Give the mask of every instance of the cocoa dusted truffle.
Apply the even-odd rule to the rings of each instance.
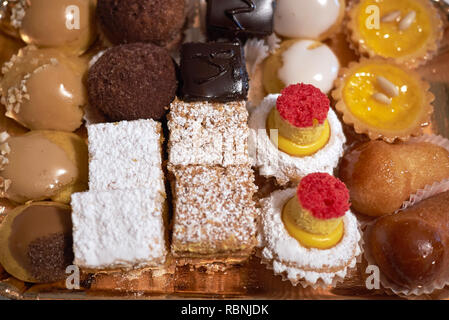
[[[98,0],[97,10],[97,14],[102,30],[108,39],[115,44],[131,43],[136,42],[151,42],[161,46],[165,46],[181,38],[181,30],[184,24],[185,18],[185,0],[128,0],[124,1],[110,0]]]
[[[98,109],[111,121],[150,119],[159,120],[163,118],[170,103],[175,97],[177,86],[175,64],[165,49],[152,44],[135,43],[118,46],[108,49],[89,70],[87,87],[90,106]]]

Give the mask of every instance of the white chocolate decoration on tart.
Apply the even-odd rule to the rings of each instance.
[[[345,5],[344,1],[340,0],[277,0],[274,18],[274,29],[276,33],[284,37],[295,38],[323,39],[333,29],[340,24],[344,15]]]
[[[336,245],[328,249],[309,248],[301,245],[299,241],[288,233],[282,218],[283,208],[288,201],[295,196],[296,189],[292,188],[275,192],[269,197],[261,201],[262,213],[263,243],[265,247],[262,252],[262,262],[272,268],[275,274],[280,275],[289,280],[295,285],[318,287],[333,285],[344,280],[348,270],[354,268],[357,262],[357,257],[362,253],[359,243],[361,238],[357,220],[349,209],[343,218],[344,228],[343,238]]]
[[[333,88],[333,83],[338,76],[339,68],[339,63],[338,59],[329,47],[323,44],[315,46],[316,42],[308,40],[302,40],[294,44],[284,52],[282,56],[284,63],[282,68],[278,72],[279,79],[287,85],[298,83],[306,83],[311,84],[317,87],[323,92],[327,93]]]
[[[263,74],[263,82],[266,92],[271,93],[278,93],[285,87],[292,84],[301,83],[312,84],[326,94],[333,88],[335,79],[337,78],[340,68],[339,60],[332,50],[326,44],[312,40],[288,40],[281,43],[279,49],[265,60]]]

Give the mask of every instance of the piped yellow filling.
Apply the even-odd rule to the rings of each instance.
[[[292,141],[285,137],[281,135],[278,131],[277,140],[277,145],[280,150],[293,156],[307,156],[311,155],[315,153],[321,149],[328,143],[331,132],[329,124],[327,120],[323,123],[324,128],[319,136],[317,140],[311,142],[303,143],[299,143]],[[273,108],[268,117],[267,122],[267,130],[271,140],[276,144],[275,137],[270,134],[270,130],[279,130],[274,124],[274,117],[275,108]]]
[[[344,223],[342,219],[336,219],[332,222],[337,223],[335,228],[331,229],[327,234],[317,234],[308,232],[303,229],[293,217],[293,215],[288,213],[288,203],[283,209],[282,215],[282,219],[286,228],[290,235],[296,239],[300,244],[307,248],[328,249],[333,247],[340,242],[343,236],[344,232]],[[288,201],[297,201],[296,197]],[[315,227],[319,227],[317,224]],[[327,221],[322,221],[325,223]]]

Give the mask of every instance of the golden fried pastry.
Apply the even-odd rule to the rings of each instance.
[[[32,131],[24,135],[13,137],[4,132],[0,134],[0,148],[1,152],[0,161],[0,196],[18,203],[24,203],[30,200],[42,200],[51,199],[58,202],[69,203],[72,192],[83,191],[87,189],[87,170],[88,164],[87,145],[80,137],[72,133],[52,131]]]
[[[382,275],[401,289],[413,290],[422,286],[427,292],[432,291],[437,283],[444,283],[448,277],[449,255],[449,211],[449,192],[445,192],[422,201],[416,205],[396,214],[382,217],[369,227],[366,234],[367,244],[367,249],[375,264],[380,268]]]
[[[82,80],[88,65],[82,60],[75,57],[69,57],[54,49],[38,49],[32,45],[22,49],[7,62],[3,66],[2,70],[3,77],[0,82],[1,103],[6,107],[6,116],[15,120],[24,126],[32,130],[56,130],[72,132],[81,126],[84,113],[83,108],[87,101],[87,94]]]
[[[355,148],[344,156],[340,169],[340,176],[350,191],[352,207],[361,213],[372,216],[379,216],[392,213],[399,209],[410,196],[427,185],[449,178],[449,151],[437,145],[426,142],[412,142],[391,144],[381,141],[370,141]]]
[[[58,281],[64,279],[66,267],[73,262],[71,210],[70,206],[51,202],[37,202],[18,207],[11,211],[0,226],[0,262],[9,274],[23,281],[37,283],[45,283]]]

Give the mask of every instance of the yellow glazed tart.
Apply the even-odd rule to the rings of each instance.
[[[373,140],[381,138],[389,143],[397,139],[405,141],[411,136],[417,136],[422,134],[422,127],[427,126],[430,120],[430,116],[433,111],[432,102],[435,98],[429,91],[429,84],[425,82],[415,73],[387,60],[378,58],[376,59],[363,59],[358,63],[351,63],[348,68],[341,71],[341,76],[336,82],[336,89],[331,93],[336,102],[336,109],[343,114],[343,120],[346,124],[354,126],[355,131],[360,134],[366,134]]]
[[[442,21],[438,12],[428,0],[362,0],[355,3],[349,12],[349,20],[348,25],[350,38],[360,53],[371,57],[378,56],[394,59],[396,63],[402,64],[410,68],[415,68],[424,63],[433,56],[443,35]]]

